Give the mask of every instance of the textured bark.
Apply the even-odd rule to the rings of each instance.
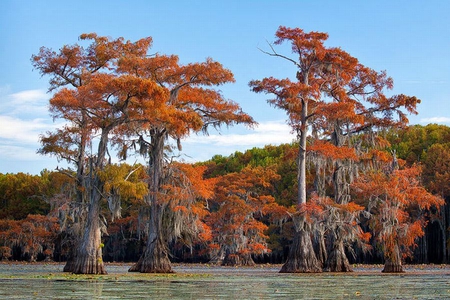
[[[99,216],[100,206],[99,201],[101,196],[97,192],[93,192],[93,198],[89,210],[89,214],[86,228],[80,244],[77,249],[74,262],[70,264],[71,269],[70,271],[76,274],[107,274],[103,263],[102,254],[101,233]]]
[[[150,214],[148,238],[146,248],[137,263],[129,269],[130,272],[153,273],[174,273],[168,255],[167,239],[163,235],[164,229],[162,223],[164,210],[162,206],[158,201],[158,194],[160,191],[161,179],[163,175],[163,155],[166,131],[154,129],[152,132],[152,140],[150,153],[149,170],[149,176],[151,179],[149,185],[149,193]]]
[[[302,99],[302,104],[301,119],[302,119],[300,132],[299,139],[299,152],[298,156],[297,177],[298,188],[297,195],[297,203],[300,205],[305,204],[307,200],[306,193],[306,158],[307,136],[307,118],[308,102],[303,100]]]
[[[73,272],[74,269],[75,271],[75,256],[76,256],[75,252],[76,252],[74,247],[73,246],[69,248],[69,251],[65,265],[63,269],[63,272]]]
[[[255,264],[250,254],[240,255],[242,254],[228,254],[230,255],[226,255],[222,263],[223,266],[254,266]]]
[[[287,260],[280,271],[280,273],[317,273],[322,272],[322,268],[319,262],[316,257],[311,240],[310,233],[303,229],[302,229],[295,233],[293,242],[290,248],[289,253]]]
[[[91,160],[90,175],[91,180],[90,184],[93,186],[89,189],[89,205],[86,223],[82,238],[79,241],[74,257],[74,262],[70,262],[65,269],[66,269],[75,274],[107,274],[104,265],[102,255],[101,231],[100,220],[100,202],[102,199],[102,194],[104,183],[95,172],[97,170],[102,170],[104,163],[104,158],[106,155],[108,140],[108,134],[114,126],[114,124],[110,124],[107,128],[103,128],[99,142],[97,156],[95,162]]]
[[[321,265],[325,265],[326,262],[328,257],[327,253],[327,249],[325,243],[325,237],[323,232],[320,232],[318,238],[317,243],[318,249],[318,253],[317,257]]]
[[[171,266],[171,263],[168,257],[167,248],[160,239],[153,236],[152,240],[148,240],[147,246],[143,254],[135,265],[132,266],[129,270],[129,272],[154,273],[174,273]]]
[[[353,271],[345,253],[345,250],[344,245],[342,239],[341,241],[337,241],[334,243],[332,251],[331,251],[327,261],[326,264],[325,270],[328,272],[353,272]]]
[[[385,261],[384,268],[382,271],[384,273],[404,273],[403,267],[401,263],[391,261],[391,260],[388,259]]]
[[[161,218],[160,207],[155,204],[151,207],[150,220],[149,235],[144,253],[141,256],[137,263],[129,269],[129,272],[154,273],[175,273],[172,269],[168,254],[167,244],[161,233],[162,232],[160,228],[161,224]]]
[[[401,259],[400,251],[398,247],[399,246],[395,246],[391,254],[389,255],[385,255],[385,260],[384,269],[381,271],[384,273],[402,273],[404,272]]]

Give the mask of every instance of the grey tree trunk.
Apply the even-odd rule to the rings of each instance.
[[[256,264],[255,263],[250,254],[236,254],[228,253],[223,260],[222,265],[225,266],[253,266]]]
[[[320,262],[318,261],[312,244],[310,226],[306,226],[304,218],[303,216],[297,229],[296,230],[293,242],[290,247],[287,260],[280,270],[280,273],[304,273],[321,272],[322,270]],[[299,131],[299,150],[297,172],[298,191],[297,202],[298,206],[306,204],[307,200],[306,193],[306,157],[307,135],[307,123],[308,103],[306,99],[301,99],[302,103],[301,120]],[[308,84],[308,79],[306,74],[305,77],[305,83]]]
[[[87,225],[80,245],[77,250],[72,272],[76,274],[107,274],[104,265],[102,257],[102,253],[101,234],[99,213],[100,213],[99,197],[94,192],[93,198],[94,198],[90,205]]]
[[[167,244],[165,240],[162,236],[161,223],[161,207],[155,203],[151,208],[150,217],[149,232],[145,250],[136,264],[129,269],[129,272],[154,273],[175,273],[172,269],[168,254]]]
[[[84,127],[86,126],[86,116],[85,111],[82,115],[82,121],[80,125],[82,132],[81,132],[77,158],[76,157],[77,171],[75,185],[76,198],[75,200],[77,205],[81,206],[85,203],[87,195],[86,193],[87,189],[87,185],[85,179],[85,167],[87,140],[87,138]],[[68,243],[68,252],[65,266],[64,267],[63,272],[73,272],[75,269],[75,265],[76,249],[80,242],[80,237],[78,232],[73,232],[74,228],[67,230],[66,242]],[[77,225],[78,228],[85,228],[85,216],[77,216],[78,218],[72,221]],[[81,213],[84,210],[80,210]]]
[[[322,268],[319,261],[317,259],[313,247],[310,235],[310,233],[303,229],[301,229],[295,233],[293,242],[290,248],[287,260],[280,270],[280,273],[317,273],[322,272]]]
[[[333,248],[330,254],[326,263],[325,270],[328,272],[353,272],[353,271],[345,253],[345,249],[344,244],[342,240],[338,240],[334,242]]]
[[[332,272],[351,272],[353,271],[346,255],[344,244],[344,238],[345,230],[339,230],[339,227],[338,227],[334,229],[334,237],[333,246],[326,262],[326,270]],[[349,202],[349,193],[348,188],[349,184],[347,181],[346,167],[342,161],[334,161],[334,170],[332,178],[334,194],[334,201],[338,204],[345,204]],[[340,126],[340,122],[336,120],[334,132],[332,135],[331,141],[335,146],[340,147],[344,145],[344,138]]]
[[[152,129],[151,144],[148,173],[150,178],[148,199],[150,207],[150,214],[148,238],[145,250],[136,264],[129,269],[130,272],[153,273],[173,273],[172,267],[168,256],[167,241],[166,237],[163,237],[164,228],[162,228],[164,208],[158,201],[158,194],[160,191],[162,176],[163,178],[164,149],[166,134],[165,130]]]
[[[101,133],[96,160],[90,169],[90,182],[85,187],[89,192],[90,199],[86,225],[83,235],[79,241],[79,245],[75,246],[76,251],[74,257],[74,261],[67,265],[67,269],[76,274],[107,274],[104,265],[102,255],[101,230],[100,217],[100,204],[102,197],[103,183],[97,175],[97,171],[103,169],[104,159],[106,154],[108,139],[108,135],[112,126],[109,128],[103,128]]]

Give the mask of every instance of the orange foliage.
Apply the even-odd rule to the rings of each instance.
[[[11,258],[11,249],[14,247],[19,247],[24,257],[28,257],[28,260],[32,261],[36,260],[38,254],[42,254],[48,258],[52,257],[54,246],[54,241],[59,230],[59,225],[56,218],[49,217],[41,215],[28,215],[26,219],[16,221],[10,220],[0,220],[0,244],[3,258]]]
[[[272,188],[271,182],[280,178],[271,168],[255,167],[246,167],[240,172],[227,174],[217,179],[215,191],[215,196],[210,202],[211,212],[206,218],[207,224],[211,227],[213,235],[212,243],[219,245],[220,249],[212,248],[216,251],[221,251],[235,255],[242,255],[250,253],[261,254],[268,251],[267,246],[265,241],[268,237],[263,233],[269,228],[259,219],[265,214],[285,214],[286,209],[281,207],[276,204],[274,198],[268,194]]]
[[[354,148],[346,147],[343,146],[339,147],[327,142],[316,140],[309,148],[310,151],[315,152],[319,154],[324,157],[332,159],[333,161],[338,160],[343,160],[347,159],[357,161],[359,156],[357,156]]]
[[[438,210],[444,204],[444,200],[427,192],[421,184],[420,179],[421,169],[417,166],[412,166],[414,167],[395,170],[390,173],[374,172],[363,177],[357,182],[353,186],[357,194],[362,198],[368,199],[369,203],[368,206],[372,207],[372,214],[371,223],[377,242],[382,246],[386,257],[395,257],[395,253],[401,247],[403,255],[411,255],[410,249],[416,245],[415,241],[424,234],[423,228],[426,224],[425,214],[423,212],[429,210],[432,206]]]

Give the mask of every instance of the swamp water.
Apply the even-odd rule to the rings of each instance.
[[[373,267],[356,268],[354,273],[286,274],[278,273],[280,266],[262,266],[251,268],[232,268],[195,265],[181,265],[174,267],[176,274],[143,274],[126,272],[131,265],[107,265],[108,275],[75,275],[62,272],[63,264],[0,264],[0,299],[237,299],[241,300],[248,299],[450,299],[450,267],[406,268],[407,273],[399,275],[387,275],[381,273],[381,268]]]

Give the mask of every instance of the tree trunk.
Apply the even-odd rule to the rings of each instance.
[[[316,257],[309,232],[302,228],[298,231],[295,234],[293,242],[290,248],[287,260],[280,271],[280,273],[318,273],[323,271],[320,264]]]
[[[164,230],[162,221],[164,211],[163,206],[158,201],[158,194],[160,193],[161,181],[163,176],[164,148],[166,132],[164,129],[158,129],[156,128],[151,130],[151,146],[148,172],[150,179],[148,200],[150,207],[149,233],[146,248],[137,263],[129,269],[130,272],[153,273],[173,273],[168,255],[167,239],[163,235]]]
[[[392,252],[387,255],[385,253],[385,260],[384,269],[381,271],[384,273],[402,273],[404,272],[402,264],[400,252],[398,246],[396,245],[393,250]]]
[[[235,254],[229,253],[231,254],[226,255],[222,263],[223,266],[253,266],[256,264],[255,263],[250,254]]]
[[[129,272],[154,273],[174,273],[168,255],[167,243],[162,236],[160,226],[161,228],[161,207],[155,203],[151,206],[149,233],[145,250],[136,264],[129,269]]]
[[[108,140],[108,135],[113,125],[106,128],[102,128],[97,154],[95,161],[91,160],[90,173],[90,180],[88,184],[83,180],[84,187],[89,193],[89,204],[85,229],[77,247],[75,247],[76,251],[74,257],[74,261],[68,263],[64,269],[76,274],[107,274],[104,265],[102,255],[102,251],[100,219],[100,202],[102,198],[102,193],[104,184],[96,172],[103,169],[104,163],[104,159],[106,155]]]
[[[300,205],[305,204],[307,200],[306,195],[306,158],[307,136],[307,120],[306,116],[307,116],[308,105],[307,101],[302,100],[302,108],[301,117],[302,119],[299,137],[299,147],[297,171],[297,181],[298,185],[297,196],[297,204]]]
[[[86,124],[86,113],[83,109],[82,116],[82,121],[80,126],[81,130],[80,141],[79,145],[77,159],[76,157],[77,172],[75,184],[76,199],[76,203],[80,206],[86,202],[87,196],[87,186],[85,178],[86,149],[87,145]],[[72,272],[75,270],[76,254],[77,245],[79,245],[80,236],[79,234],[75,235],[74,232],[69,231],[67,239],[69,244],[68,247],[68,252],[65,266],[64,267],[63,272]],[[85,224],[83,224],[84,218],[80,216],[79,218],[73,221],[79,223],[77,224],[80,228],[84,228]]]
[[[93,191],[92,199],[90,204],[87,224],[80,244],[76,251],[75,260],[71,266],[71,272],[78,274],[107,274],[104,265],[102,257],[102,250],[100,220],[99,216],[100,208],[100,196],[97,191]]]
[[[325,270],[328,272],[353,272],[353,271],[346,255],[345,252],[344,244],[342,240],[338,240],[334,242],[334,243],[332,251],[331,251],[327,261]]]
[[[318,254],[317,257],[321,265],[325,265],[328,256],[327,253],[327,248],[325,242],[325,236],[323,231],[321,230],[320,229],[319,235],[317,239]]]
[[[218,265],[223,265],[223,264],[225,257],[225,252],[221,247],[220,249],[211,253],[210,252],[211,258],[209,261],[209,264]]]

